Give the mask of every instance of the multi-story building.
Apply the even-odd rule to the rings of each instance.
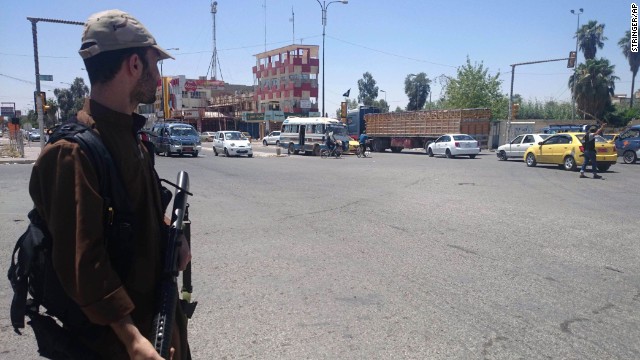
[[[273,110],[304,116],[308,116],[310,112],[318,112],[318,86],[319,60],[318,56],[319,46],[315,45],[300,45],[295,44],[268,51],[255,55],[257,64],[253,68],[255,90],[254,95],[257,111],[262,113]]]

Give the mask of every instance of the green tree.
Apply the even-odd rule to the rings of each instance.
[[[372,106],[375,107],[379,108],[382,113],[383,113],[389,112],[389,105],[384,99],[380,99],[373,102]]]
[[[492,112],[492,119],[506,119],[508,114],[508,98],[505,94],[501,93],[501,81],[499,72],[494,75],[489,75],[489,69],[484,67],[483,63],[473,65],[468,57],[465,65],[458,67],[456,78],[450,78],[445,82],[444,101],[448,109],[465,108],[490,108]]]
[[[404,90],[409,100],[406,109],[409,111],[423,109],[431,90],[430,87],[431,81],[424,72],[417,74],[410,74],[406,76],[404,84]]]
[[[580,51],[581,49],[586,60],[595,59],[597,49],[602,49],[604,45],[604,41],[608,39],[603,34],[604,32],[605,24],[598,24],[596,20],[591,20],[580,28],[576,33]]]
[[[57,121],[56,116],[57,110],[58,112],[59,107],[56,100],[54,99],[47,99],[47,105],[49,106],[49,110],[44,115],[43,121],[44,123],[45,128],[49,128],[53,126]]]
[[[372,76],[369,72],[365,72],[362,79],[358,80],[358,84],[359,94],[357,99],[359,103],[370,107],[378,96],[379,89],[376,85],[376,81],[374,80]]]
[[[576,100],[577,107],[585,116],[590,117],[594,116],[598,119],[602,119],[606,112],[611,110],[611,100],[610,96],[614,94],[615,86],[615,81],[619,79],[614,73],[614,65],[611,65],[607,59],[602,58],[600,59],[591,59],[579,65],[576,69],[577,76],[574,97]],[[571,90],[574,84],[574,76],[570,76],[568,85]]]
[[[630,52],[631,44],[631,35],[629,30],[627,30],[624,37],[619,40],[618,44],[621,49],[623,54],[628,61],[630,66],[630,70],[632,73],[631,89],[630,108],[634,107],[633,106],[634,97],[634,91],[635,79],[639,69],[640,65],[640,52]]]
[[[403,112],[404,110],[399,106],[398,105],[394,111],[395,112]]]
[[[68,89],[54,89],[54,95],[56,96],[58,105],[60,109],[61,120],[65,120],[74,115],[83,108],[84,100],[89,94],[89,89],[85,84],[83,79],[78,77],[74,81]]]

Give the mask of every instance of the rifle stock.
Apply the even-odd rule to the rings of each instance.
[[[171,341],[171,337],[178,297],[177,279],[178,273],[178,259],[179,247],[182,246],[180,237],[183,233],[184,220],[187,204],[187,197],[189,193],[189,178],[187,172],[179,171],[177,178],[177,186],[175,194],[168,240],[164,258],[162,277],[152,327],[152,338],[155,349],[163,358],[168,358]]]

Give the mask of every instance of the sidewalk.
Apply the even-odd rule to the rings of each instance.
[[[10,142],[8,136],[4,136],[0,138],[0,165],[9,164],[33,164],[37,159],[39,155],[41,150],[39,142],[24,142],[24,157],[19,157],[18,153],[11,153],[9,150],[9,146]]]

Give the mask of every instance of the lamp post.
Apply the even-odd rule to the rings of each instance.
[[[160,64],[161,84],[161,105],[163,113],[163,122],[166,118],[166,110],[164,99],[164,91],[165,91],[164,87],[163,66],[163,60],[160,60]],[[181,50],[178,48],[168,48],[167,51],[172,50]]]
[[[386,95],[386,91],[381,89],[379,91],[384,93],[385,95],[385,104],[387,107],[388,109],[388,105]]]
[[[570,11],[572,14],[577,15],[577,19],[576,42],[576,63],[574,69],[573,79],[572,100],[572,120],[576,119],[575,118],[576,108],[576,97],[575,92],[577,79],[576,78],[577,62],[578,40],[579,23],[580,16],[583,12],[583,8],[579,8],[578,12],[572,9]]]
[[[325,37],[326,19],[326,15],[328,6],[334,3],[338,2],[344,4],[348,4],[348,0],[341,0],[331,1],[327,3],[323,0],[322,3],[318,0],[316,0],[319,4],[322,10],[323,37],[323,41],[322,50],[323,51],[322,60],[322,116],[325,117],[325,56]]]

